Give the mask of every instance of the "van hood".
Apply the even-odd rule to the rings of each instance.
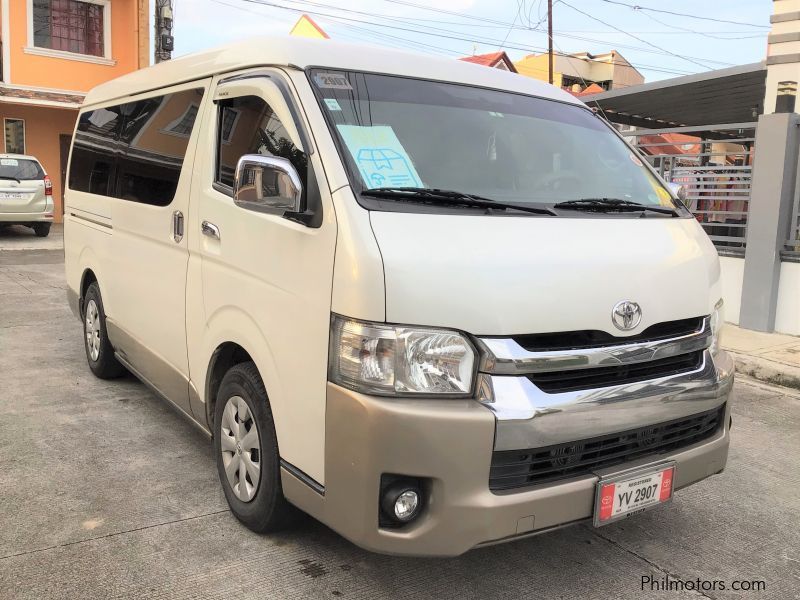
[[[422,214],[372,211],[369,216],[384,262],[387,322],[455,328],[477,335],[506,335],[591,329],[605,331],[615,336],[635,335],[655,323],[709,314],[720,295],[720,270],[717,252],[695,219],[675,218],[575,218]],[[639,303],[643,318],[636,328],[626,333],[616,329],[611,320],[612,308],[623,299]]]

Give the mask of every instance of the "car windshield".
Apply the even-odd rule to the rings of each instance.
[[[316,69],[309,76],[338,139],[356,190],[383,188],[419,188],[451,190],[507,202],[553,205],[558,202],[587,199],[613,199],[675,209],[671,195],[638,157],[601,118],[582,106],[519,94],[462,85],[384,75]]]
[[[37,161],[29,159],[15,158],[0,158],[0,179],[36,180],[44,178],[44,173],[41,167]]]

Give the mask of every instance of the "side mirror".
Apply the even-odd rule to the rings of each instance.
[[[685,204],[688,194],[688,190],[686,186],[675,182],[671,182],[667,184],[673,193],[679,200]]]
[[[249,154],[240,157],[236,168],[233,189],[233,198],[236,205],[246,209],[273,214],[298,213],[302,211],[302,185],[298,172],[289,160],[278,157]]]

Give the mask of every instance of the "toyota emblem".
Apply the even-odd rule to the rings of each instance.
[[[625,300],[620,302],[615,305],[612,311],[612,321],[617,328],[624,331],[632,330],[638,326],[641,321],[642,313],[640,306],[634,302]]]

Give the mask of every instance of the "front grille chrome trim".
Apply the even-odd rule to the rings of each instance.
[[[479,368],[481,372],[496,375],[519,375],[539,372],[572,370],[599,367],[608,367],[652,361],[707,349],[711,343],[710,317],[705,317],[700,328],[696,331],[683,335],[665,339],[648,340],[627,344],[565,350],[531,352],[526,350],[511,338],[478,338],[477,342],[482,354]]]
[[[683,417],[717,408],[727,400],[733,386],[734,370],[732,357],[724,351],[712,357],[709,350],[704,350],[701,363],[691,371],[645,380],[604,387],[549,393],[542,391],[526,376],[501,376],[485,374],[480,375],[492,396],[480,402],[495,415],[496,421],[494,450],[513,450],[554,445],[580,439],[604,435]]]

